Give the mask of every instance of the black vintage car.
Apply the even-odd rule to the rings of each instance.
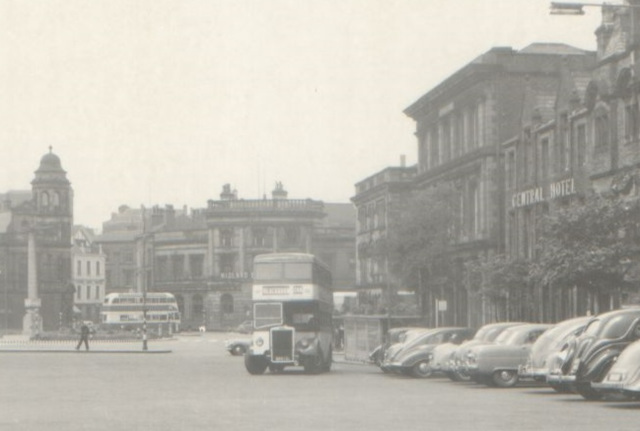
[[[603,397],[603,392],[597,390],[591,384],[601,382],[620,354],[628,345],[640,338],[640,307],[613,311],[597,316],[588,324],[583,333],[569,348],[563,364],[553,373],[547,376],[547,381],[551,383],[567,383],[572,385],[585,399],[596,400]]]

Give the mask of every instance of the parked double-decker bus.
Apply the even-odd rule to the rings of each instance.
[[[178,332],[180,324],[180,314],[176,298],[171,293],[153,292],[148,292],[145,299],[142,293],[111,293],[106,295],[101,308],[101,324],[103,328],[123,329],[128,330],[141,328],[144,321],[144,310],[146,307],[146,322],[148,328],[158,331]]]
[[[279,372],[288,366],[303,366],[306,373],[318,373],[330,370],[332,362],[332,315],[333,307],[332,278],[329,269],[313,255],[298,253],[275,253],[255,256],[253,271],[253,326],[252,343],[245,356],[245,367],[250,374],[263,374],[268,367],[271,372]]]

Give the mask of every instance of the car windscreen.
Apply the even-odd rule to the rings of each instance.
[[[621,337],[625,335],[628,330],[630,326],[639,316],[635,314],[627,314],[614,317],[603,324],[602,329],[600,333],[600,337],[604,339],[616,339]]]
[[[283,320],[283,312],[281,303],[256,303],[254,306],[254,316],[255,328],[260,328],[282,324]]]
[[[520,330],[513,328],[515,329],[507,329],[496,338],[496,343],[506,345],[519,345],[524,343],[528,338],[531,332],[530,330]]]
[[[506,331],[509,328],[507,328],[500,326],[501,327],[496,327],[490,328],[487,332],[485,336],[484,341],[488,341],[490,342],[497,341],[498,336]]]
[[[539,337],[536,341],[532,349],[532,353],[542,352],[555,347],[565,339],[568,335],[576,330],[576,326],[558,325],[548,330]]]
[[[586,336],[596,336],[598,333],[600,329],[601,325],[601,321],[602,320],[598,319],[589,323],[585,330],[583,334]]]
[[[475,340],[485,340],[488,334],[490,333],[492,328],[490,327],[483,327],[479,329],[473,338]]]

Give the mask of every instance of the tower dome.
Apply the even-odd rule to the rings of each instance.
[[[66,171],[62,168],[60,158],[52,152],[52,148],[50,145],[49,149],[49,153],[46,154],[41,158],[39,167],[35,172],[35,179],[31,182],[34,184],[45,182],[53,183],[70,184],[66,177]]]
[[[60,159],[57,155],[52,152],[52,147],[49,147],[49,152],[42,157],[40,161],[40,165],[36,173],[41,172],[57,172],[66,173],[62,168]]]

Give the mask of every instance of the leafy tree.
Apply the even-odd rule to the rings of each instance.
[[[565,208],[560,208],[543,217],[540,224],[541,233],[538,243],[538,258],[532,274],[540,284],[554,286],[577,286],[595,293],[604,293],[618,289],[624,285],[624,278],[627,267],[625,263],[637,258],[640,248],[640,238],[638,234],[638,222],[640,218],[640,206],[637,200],[632,201],[621,199],[615,196],[605,196],[593,193],[579,202],[574,202]]]
[[[469,285],[477,285],[479,293],[494,300],[494,303],[509,302],[509,310],[504,310],[505,316],[494,315],[495,320],[507,319],[512,320],[530,320],[533,313],[531,306],[533,300],[532,295],[532,285],[531,274],[532,264],[528,260],[516,258],[509,258],[504,255],[495,255],[486,259],[469,261],[465,265]]]
[[[425,287],[437,277],[448,277],[452,262],[449,254],[453,235],[456,231],[458,222],[451,214],[458,214],[456,196],[448,185],[442,184],[437,186],[412,192],[402,208],[397,208],[390,220],[387,236],[378,241],[374,253],[388,259],[390,272],[405,286],[413,286],[419,296],[423,315],[426,311],[425,296]]]

